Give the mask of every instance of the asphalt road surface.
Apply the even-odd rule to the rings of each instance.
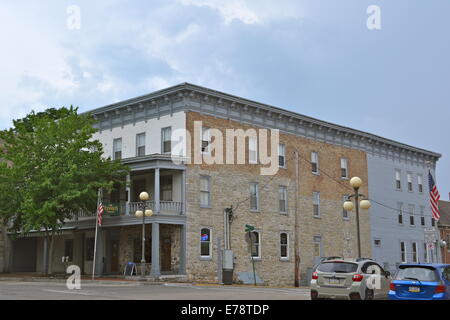
[[[305,288],[278,288],[256,287],[232,286],[219,286],[170,283],[162,284],[130,283],[112,284],[92,283],[81,283],[81,290],[69,290],[66,286],[64,282],[32,282],[0,281],[0,300],[28,300],[32,299],[43,300],[95,300],[99,299],[104,300],[309,300],[309,290]]]

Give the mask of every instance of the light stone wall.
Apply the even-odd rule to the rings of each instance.
[[[187,269],[188,279],[192,281],[217,281],[218,253],[223,247],[224,232],[223,209],[234,205],[234,219],[231,225],[231,248],[234,252],[235,258],[234,274],[245,271],[252,272],[252,266],[244,231],[245,224],[254,225],[261,234],[261,260],[255,262],[256,271],[266,285],[294,285],[295,193],[295,167],[293,157],[294,147],[300,152],[299,169],[299,198],[298,207],[299,231],[300,271],[304,280],[308,270],[314,263],[314,236],[322,236],[322,256],[341,255],[356,257],[356,226],[354,214],[349,213],[350,219],[344,220],[342,214],[342,197],[352,191],[348,186],[348,180],[340,179],[340,157],[346,157],[349,163],[349,176],[360,176],[365,183],[360,191],[367,196],[367,160],[364,152],[314,141],[291,135],[280,133],[280,143],[286,144],[287,169],[280,169],[275,177],[260,175],[259,165],[188,165],[186,181],[187,229]],[[247,125],[190,112],[187,115],[187,128],[193,133],[193,121],[202,120],[204,126],[218,129],[225,133],[226,128],[236,128],[249,129]],[[360,216],[362,256],[371,257],[370,239],[369,212],[362,212]],[[200,259],[200,231],[202,227],[212,228],[212,257],[208,260]],[[212,183],[211,208],[200,208],[200,175],[209,175]],[[258,182],[260,187],[260,212],[251,212],[249,206],[249,186],[250,182]],[[278,206],[278,189],[281,184],[288,187],[288,215],[280,214]],[[281,231],[289,233],[289,261],[280,261],[280,253],[279,237]],[[319,166],[322,171],[320,175],[311,174],[310,155],[312,151],[319,152]],[[320,218],[313,217],[313,206],[312,197],[313,191],[321,191]],[[217,248],[217,238],[221,239],[221,248]]]
[[[127,262],[133,261],[134,243],[134,239],[142,239],[142,226],[126,226],[121,228],[119,239],[119,270],[123,271]],[[160,261],[165,253],[162,250],[162,243],[164,239],[169,239],[171,246],[171,272],[176,273],[179,269],[180,245],[180,227],[175,225],[168,225],[160,224]],[[152,228],[151,224],[146,224],[146,238],[151,238],[152,234]],[[149,274],[151,270],[151,263],[146,263],[146,272]],[[140,271],[140,257],[139,261],[135,261],[138,267],[138,274]],[[145,250],[151,252],[152,248],[147,246]],[[142,245],[140,241],[138,245]]]

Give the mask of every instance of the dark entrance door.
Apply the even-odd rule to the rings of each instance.
[[[119,240],[112,240],[111,243],[111,272],[114,273],[118,273],[119,271]]]
[[[171,271],[171,242],[170,238],[165,238],[167,239],[164,239],[162,244],[161,261],[161,271]]]

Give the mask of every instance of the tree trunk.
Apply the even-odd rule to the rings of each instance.
[[[7,272],[8,270],[9,254],[8,241],[7,230],[5,224],[4,226],[4,222],[3,218],[0,222],[1,233],[2,239],[0,239],[0,248],[2,248],[3,255],[2,256],[2,260],[1,258],[2,263],[0,266],[0,272]]]

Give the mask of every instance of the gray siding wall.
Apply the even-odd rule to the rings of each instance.
[[[401,264],[400,242],[405,242],[406,248],[406,262],[412,262],[412,243],[417,241],[419,262],[425,262],[424,253],[424,228],[430,228],[432,216],[429,202],[428,167],[408,161],[400,161],[389,157],[376,155],[368,153],[367,157],[368,161],[369,193],[370,198],[397,210],[399,202],[403,204],[403,224],[398,223],[398,211],[384,207],[372,201],[372,207],[370,211],[371,217],[372,250],[373,258],[383,266],[388,264],[388,271],[396,271],[396,264]],[[395,175],[396,168],[401,174],[401,190],[397,190]],[[409,205],[414,205],[414,226],[410,225]],[[408,191],[407,174],[412,173],[413,192]],[[423,192],[419,193],[417,179],[420,173],[423,178]],[[421,226],[421,207],[424,207],[425,226]],[[381,240],[380,246],[375,245],[375,239]],[[432,252],[434,262],[436,262],[436,252]]]

